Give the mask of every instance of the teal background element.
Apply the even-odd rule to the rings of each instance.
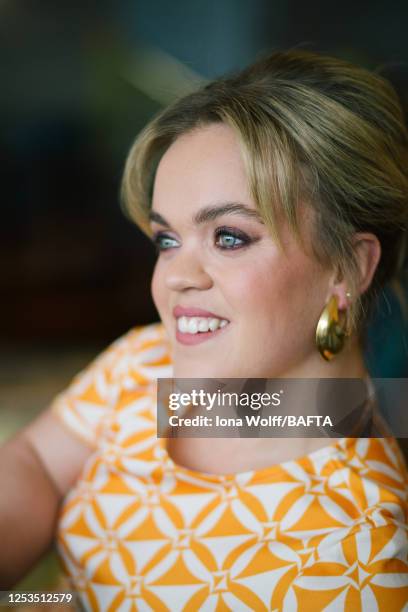
[[[408,376],[408,323],[395,293],[391,288],[386,287],[383,295],[378,298],[377,305],[372,317],[368,330],[365,354],[367,367],[372,377],[377,378],[396,378]],[[408,296],[407,284],[405,284],[405,292]]]

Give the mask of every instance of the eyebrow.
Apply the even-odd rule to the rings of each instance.
[[[239,202],[228,202],[217,205],[207,206],[199,210],[193,217],[193,223],[197,225],[214,220],[220,216],[227,214],[233,214],[247,217],[255,220],[262,224],[265,224],[257,211]],[[158,223],[166,227],[171,227],[164,217],[155,211],[151,209],[149,216],[150,221]]]

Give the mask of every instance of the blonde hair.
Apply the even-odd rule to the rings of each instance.
[[[300,240],[301,202],[307,202],[315,212],[312,241],[314,254],[321,262],[337,268],[347,281],[352,296],[357,296],[358,268],[353,245],[353,234],[357,231],[369,231],[376,235],[382,247],[381,259],[369,289],[354,301],[349,313],[352,328],[361,331],[375,297],[387,282],[391,282],[398,293],[402,295],[399,279],[405,269],[408,219],[407,130],[399,100],[391,84],[380,75],[341,60],[302,50],[291,50],[269,54],[238,73],[217,79],[177,101],[154,118],[138,136],[127,159],[122,186],[122,199],[125,210],[146,234],[150,235],[149,214],[155,172],[162,155],[178,137],[204,125],[223,122],[232,127],[238,136],[247,170],[251,192],[258,210],[273,236],[279,241],[278,217],[283,216],[296,236]]]

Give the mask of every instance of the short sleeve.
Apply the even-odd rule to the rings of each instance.
[[[164,332],[161,323],[155,323],[150,325],[135,327],[112,343],[87,367],[75,376],[68,387],[54,398],[51,404],[50,408],[65,426],[83,441],[93,448],[97,448],[105,430],[109,426],[121,389],[128,384],[141,385],[151,384],[152,378],[148,372],[137,366],[141,361],[147,350],[159,351],[160,355],[168,353],[164,340]]]

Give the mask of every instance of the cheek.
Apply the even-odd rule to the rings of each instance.
[[[300,266],[287,265],[286,261],[258,263],[241,269],[232,281],[224,281],[225,294],[238,319],[240,314],[245,315],[245,321],[253,327],[266,326],[273,328],[277,326],[284,328],[287,321],[300,320],[312,318],[315,309],[314,290],[318,290],[316,281],[318,276],[313,266]]]
[[[269,311],[272,306],[277,304],[281,301],[285,300],[285,295],[293,282],[289,275],[287,270],[281,269],[277,269],[277,266],[267,266],[258,261],[246,267],[239,269],[235,274],[223,282],[231,302],[238,311],[245,311],[246,314],[253,314],[262,313],[262,311]]]
[[[154,269],[151,282],[151,293],[153,301],[156,307],[161,315],[165,302],[165,287],[163,275],[159,262],[157,262]]]

